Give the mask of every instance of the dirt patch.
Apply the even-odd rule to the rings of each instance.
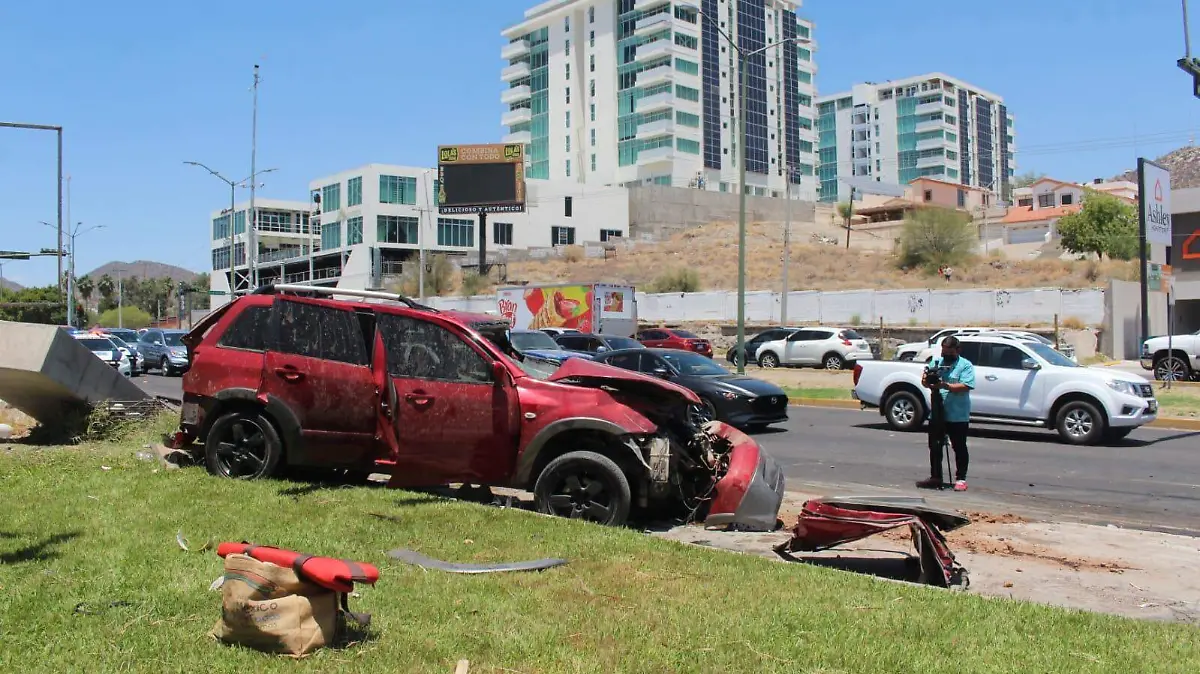
[[[1013,514],[1002,514],[964,511],[964,515],[970,519],[973,525],[988,524],[1024,524],[1032,521],[1025,517]]]
[[[12,432],[10,439],[15,440],[27,437],[30,433],[38,424],[36,420],[20,411],[12,407],[0,400],[0,424],[6,424],[12,427]]]
[[[1097,559],[1076,554],[1069,554],[1040,545],[1014,539],[986,528],[972,525],[951,533],[946,537],[953,551],[966,553],[1021,559],[1026,558],[1058,565],[1076,571],[1084,570],[1122,573],[1128,570],[1136,570],[1134,566],[1115,560]]]

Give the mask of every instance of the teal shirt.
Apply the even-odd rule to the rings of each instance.
[[[946,422],[968,422],[971,410],[970,393],[975,387],[975,371],[972,363],[965,358],[960,356],[953,366],[944,365],[940,356],[931,360],[928,367],[932,370],[936,369],[939,373],[943,382],[948,384],[959,383],[966,385],[970,390],[960,393],[943,390],[932,392],[942,394]]]

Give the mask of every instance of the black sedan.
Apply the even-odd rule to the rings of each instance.
[[[703,400],[707,416],[741,428],[760,428],[787,420],[788,395],[776,384],[731,373],[706,356],[680,350],[664,349],[628,349],[604,352],[592,358],[598,362],[663,378],[693,391]]]
[[[800,328],[769,328],[751,337],[747,337],[745,341],[745,350],[751,355],[747,363],[757,363],[757,351],[766,342],[785,339]],[[736,366],[740,355],[736,344],[726,352],[726,360]]]

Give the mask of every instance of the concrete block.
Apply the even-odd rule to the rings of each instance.
[[[106,400],[139,401],[148,397],[144,391],[109,365],[97,358],[85,347],[57,326],[0,321],[0,399],[43,423],[54,423],[71,410]]]

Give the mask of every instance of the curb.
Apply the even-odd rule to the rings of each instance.
[[[820,407],[838,409],[857,410],[861,408],[860,402],[853,400],[840,400],[805,398],[789,398],[789,404],[793,406]],[[1200,419],[1193,419],[1168,417],[1156,419],[1144,426],[1159,429],[1168,429],[1192,431],[1200,431]]]

